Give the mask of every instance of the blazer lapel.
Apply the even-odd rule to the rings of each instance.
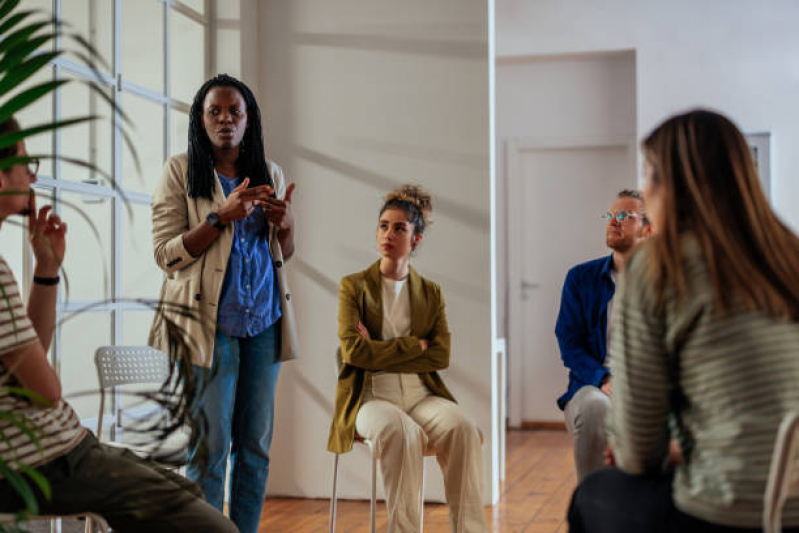
[[[383,320],[382,311],[382,285],[379,264],[379,260],[366,270],[363,308],[362,312],[363,322],[374,339],[382,339],[382,324]]]
[[[420,330],[425,326],[426,315],[426,299],[422,289],[422,285],[420,277],[412,267],[409,267],[408,284],[410,300],[411,320],[411,336],[422,337],[423,331]]]

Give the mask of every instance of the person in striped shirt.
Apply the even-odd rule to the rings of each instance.
[[[618,289],[610,351],[615,386],[607,423],[612,460],[618,468],[598,470],[576,489],[568,515],[571,532],[761,532],[765,487],[778,428],[784,415],[799,407],[799,238],[778,219],[762,190],[749,148],[741,132],[729,119],[713,111],[695,110],[668,119],[644,140],[645,201],[656,235],[633,256]],[[799,499],[787,502],[783,514],[784,531],[799,532]],[[684,459],[673,468],[665,468],[672,431],[678,436]]]
[[[103,516],[116,532],[138,531],[165,532],[184,530],[234,532],[239,530],[220,513],[205,502],[197,486],[169,470],[154,467],[130,452],[102,445],[83,427],[69,403],[61,399],[61,384],[46,355],[55,329],[55,314],[59,269],[65,253],[67,225],[47,205],[38,210],[30,185],[37,180],[38,160],[0,170],[0,230],[12,215],[28,216],[29,239],[35,260],[33,283],[29,292],[27,310],[23,303],[18,286],[5,260],[0,254],[0,413],[12,415],[0,417],[0,461],[13,472],[21,472],[28,466],[37,469],[49,482],[53,494],[48,499],[37,488],[35,493],[41,514],[71,514],[93,512]],[[25,506],[11,480],[0,474],[0,513],[16,513]],[[15,145],[0,149],[0,161],[16,156],[28,157],[24,141],[20,139]],[[0,136],[12,135],[20,130],[18,122],[12,118],[0,123]],[[37,439],[10,421],[11,416],[24,420]]]

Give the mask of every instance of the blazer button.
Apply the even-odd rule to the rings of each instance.
[[[281,268],[283,264],[282,261],[277,261],[275,264],[276,268]]]
[[[196,301],[200,301],[201,300],[201,296],[198,292],[196,295],[195,293],[195,299]]]
[[[286,296],[286,300],[289,301],[291,296],[290,293],[287,293]]]

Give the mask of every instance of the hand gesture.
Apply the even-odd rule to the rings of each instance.
[[[34,271],[36,276],[53,277],[57,276],[64,257],[66,245],[65,236],[67,225],[63,223],[57,214],[50,214],[52,206],[44,206],[37,211],[35,194],[31,193],[29,201],[28,230],[28,236],[36,262]]]
[[[293,229],[293,217],[291,209],[291,199],[293,192],[297,185],[293,183],[288,186],[283,199],[272,198],[268,198],[260,203],[264,210],[266,216],[271,224],[275,226],[280,231],[285,231]]]
[[[249,215],[256,205],[263,205],[264,201],[270,198],[274,191],[270,186],[266,185],[251,188],[247,188],[250,179],[245,177],[241,184],[231,191],[223,205],[219,209],[217,213],[222,224],[228,225],[231,222],[241,220],[245,218]]]

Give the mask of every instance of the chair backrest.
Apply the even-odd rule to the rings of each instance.
[[[100,388],[100,403],[96,429],[97,438],[102,440],[105,412],[105,395],[106,389],[122,385],[155,384],[163,384],[169,376],[169,363],[167,355],[149,346],[102,346],[95,351],[95,362]],[[122,425],[120,407],[115,405],[114,414],[115,424],[112,428],[112,436],[115,435],[115,427]]]
[[[782,509],[787,498],[793,495],[799,494],[799,411],[794,411],[785,415],[778,431],[771,463],[764,501],[763,525],[765,533],[781,533]]]
[[[163,383],[169,375],[169,362],[166,354],[148,346],[102,346],[95,351],[95,362],[101,389],[122,385],[156,383]]]

